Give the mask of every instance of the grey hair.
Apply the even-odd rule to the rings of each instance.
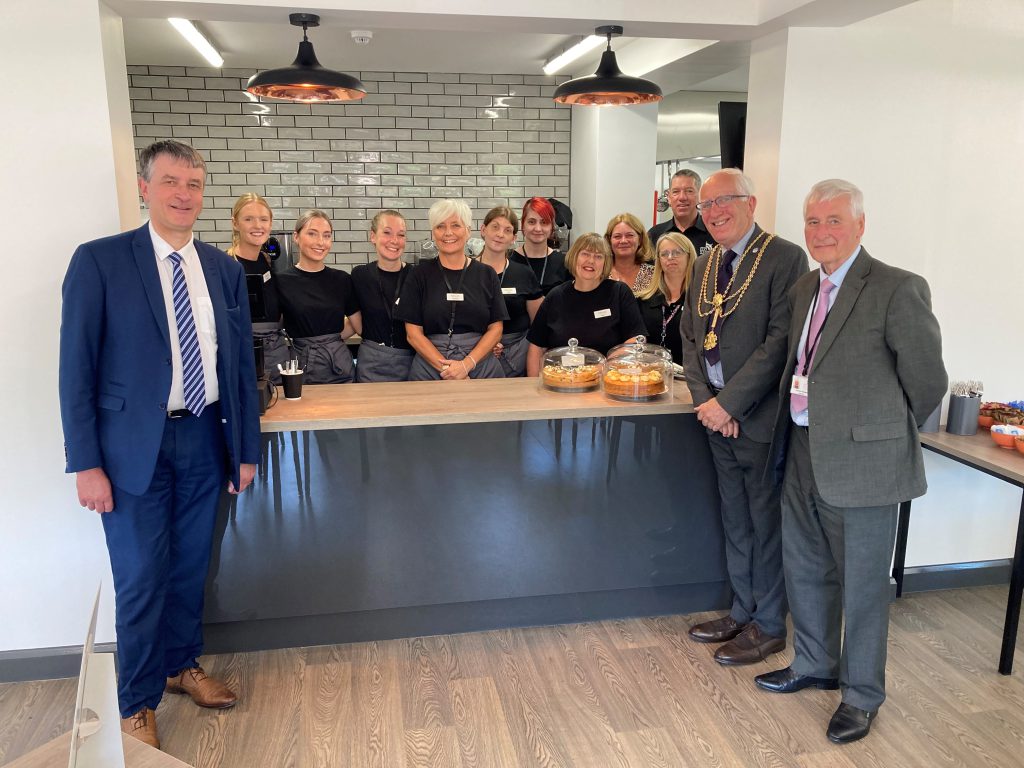
[[[449,198],[436,201],[431,206],[428,212],[428,219],[431,230],[452,216],[457,215],[468,231],[472,226],[472,213],[468,204],[462,200]]]
[[[818,202],[824,202],[843,197],[849,198],[851,212],[854,218],[861,218],[864,214],[863,193],[859,188],[850,182],[840,179],[826,179],[813,185],[804,202],[805,213],[808,205]]]
[[[201,168],[206,174],[206,165],[202,156],[192,146],[173,140],[162,140],[153,143],[143,149],[139,156],[140,176],[147,183],[151,181],[153,165],[158,156],[165,155],[176,161],[183,163],[193,168]]]
[[[676,178],[687,177],[694,181],[696,187],[698,191],[702,183],[702,179],[698,173],[690,169],[682,169],[677,171],[672,175],[671,179],[673,182]]]
[[[729,177],[733,182],[738,194],[753,196],[755,195],[755,189],[752,180],[740,170],[735,168],[724,168],[710,175],[709,179],[722,175]]]

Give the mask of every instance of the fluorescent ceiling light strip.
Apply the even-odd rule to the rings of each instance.
[[[170,24],[214,67],[219,68],[223,66],[224,60],[209,42],[189,20],[178,18],[168,18]]]
[[[606,38],[598,35],[590,35],[544,65],[543,70],[546,75],[551,75],[557,72],[561,69],[600,45],[606,42]]]

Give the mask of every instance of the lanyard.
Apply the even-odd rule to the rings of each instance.
[[[805,340],[804,349],[804,361],[801,375],[806,376],[815,351],[832,307],[830,306],[817,331],[812,342],[809,332],[811,326],[808,326],[808,336]],[[810,316],[813,320],[814,313],[818,302],[819,291],[815,295],[810,308]]]
[[[404,280],[407,273],[406,265],[403,265],[398,272],[398,277],[397,284],[394,296],[389,300],[385,293],[381,275],[382,271],[378,265],[377,270],[377,283],[388,320],[389,328],[389,336],[390,342],[389,346],[394,347],[394,325],[393,312],[394,306],[400,296]]]
[[[683,296],[681,296],[675,303],[671,305],[673,308],[671,313],[666,316],[666,311],[669,305],[663,303],[661,307],[663,318],[661,334],[661,346],[664,347],[666,338],[668,325],[676,315],[682,305],[683,300]]]
[[[499,280],[499,287],[503,287],[504,280],[509,268],[509,260],[506,256],[504,267]]]
[[[466,272],[470,262],[469,258],[464,256],[465,262],[460,274],[457,290],[453,290],[444,267],[441,263],[440,256],[436,261],[442,274],[448,294],[461,293]],[[454,301],[450,301],[450,314],[449,325],[447,333],[449,342],[453,336],[456,310],[458,302]]]

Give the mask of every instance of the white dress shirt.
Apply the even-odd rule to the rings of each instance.
[[[183,376],[181,354],[174,308],[172,285],[174,264],[168,258],[173,251],[179,253],[189,294],[193,317],[196,328],[202,361],[207,405],[219,400],[219,388],[216,371],[217,341],[214,313],[209,291],[201,264],[192,237],[183,248],[174,249],[158,235],[150,223],[149,228],[154,250],[163,294],[171,347],[172,375],[171,386],[167,401],[167,411],[184,409]]]
[[[835,287],[828,296],[829,304],[828,308],[829,312],[834,305],[844,279],[861,249],[859,244],[852,255],[837,269],[830,275],[826,275],[823,270],[819,269],[819,290],[822,282],[827,278]],[[804,323],[799,343],[798,351],[805,348],[812,313],[809,308]],[[809,423],[808,411],[806,409],[792,415],[793,422],[800,426],[807,427]]]

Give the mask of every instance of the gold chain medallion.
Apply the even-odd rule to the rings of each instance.
[[[762,257],[775,235],[762,232],[752,239],[736,263],[733,272],[723,292],[717,292],[717,276],[722,264],[723,249],[720,243],[714,247],[709,257],[703,274],[697,310],[699,317],[705,318],[713,314],[710,329],[704,339],[704,350],[714,349],[718,344],[718,338],[714,328],[718,327],[719,321],[732,314],[739,306],[759,266]],[[738,289],[732,293],[729,293],[747,256],[753,250],[756,254],[755,259],[748,275]],[[711,272],[715,273],[715,287],[709,288]],[[732,302],[728,309],[724,308],[728,302]],[[761,248],[755,248],[761,242]]]

